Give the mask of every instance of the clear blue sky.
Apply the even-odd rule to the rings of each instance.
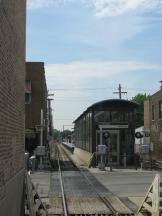
[[[124,90],[128,90],[128,95],[123,97],[130,99],[138,93],[144,93],[151,94],[159,89],[160,84],[157,82],[162,80],[162,12],[162,0],[63,0],[28,0],[27,23],[27,61],[45,61],[47,85],[51,93],[55,93],[55,100],[52,105],[54,110],[54,122],[55,128],[62,129],[63,125],[71,125],[72,121],[85,110],[88,106],[97,101],[110,98],[117,98],[113,93],[120,82]],[[105,90],[100,88],[106,88]]]

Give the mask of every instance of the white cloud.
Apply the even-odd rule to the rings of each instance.
[[[47,7],[55,2],[52,0],[27,0],[27,5],[29,9],[34,9],[38,8]]]
[[[34,9],[48,7],[52,6],[56,6],[62,4],[73,2],[75,2],[75,0],[27,0],[27,5],[29,9]]]
[[[64,64],[55,64],[47,65],[46,67],[46,71],[50,74],[54,74],[52,75],[56,78],[64,76],[64,78],[69,78],[67,77],[74,78],[82,78],[103,77],[108,76],[115,73],[121,73],[129,71],[148,70],[153,70],[160,69],[161,65],[145,63],[141,62],[131,61],[114,61],[92,62],[86,62],[82,61],[84,62],[75,62]]]
[[[103,62],[73,62],[65,64],[55,64],[47,65],[46,68],[46,73],[47,81],[49,89],[52,88],[52,89],[57,88],[73,88],[84,87],[85,83],[93,79],[93,80],[97,80],[98,78],[107,79],[111,77],[113,75],[123,74],[123,76],[127,72],[133,73],[139,71],[146,71],[158,70],[162,69],[162,65],[145,63],[141,62],[133,61],[107,61]]]
[[[80,0],[83,4],[88,5],[94,8],[95,8],[95,13],[97,17],[114,16],[120,15],[126,12],[128,12],[132,10],[136,10],[136,9],[144,11],[151,10],[158,10],[162,9],[162,0]],[[31,9],[47,7],[52,5],[56,5],[68,3],[72,2],[74,3],[77,1],[75,0],[28,0],[28,8]]]
[[[54,123],[56,128],[62,129],[62,124],[71,124],[72,120],[66,121],[55,121],[55,119],[63,118],[68,119],[74,119],[78,116],[89,106],[93,103],[100,100],[107,98],[112,98],[112,94],[113,90],[104,91],[104,95],[102,91],[85,91],[84,88],[88,88],[93,87],[95,88],[100,87],[116,88],[119,82],[124,86],[128,86],[132,88],[143,87],[147,81],[143,81],[139,78],[142,77],[142,73],[147,71],[148,77],[151,74],[153,74],[162,69],[162,65],[141,62],[135,61],[107,61],[103,62],[99,61],[100,62],[73,62],[65,64],[53,64],[45,66],[46,73],[47,85],[50,92],[55,94],[55,99],[52,105],[54,110]],[[58,91],[58,89],[64,89],[64,91]],[[132,96],[131,92],[129,92],[129,96]],[[72,91],[68,91],[68,89],[72,89]],[[141,72],[141,76],[139,73],[136,72]]]
[[[96,10],[96,16],[98,17],[111,16],[115,16],[123,14],[123,13],[138,9],[139,10],[149,10],[160,9],[158,8],[162,7],[162,0],[89,0]]]

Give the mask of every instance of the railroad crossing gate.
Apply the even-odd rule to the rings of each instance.
[[[141,206],[136,214],[136,216],[148,216],[146,215],[158,216],[162,215],[161,213],[160,200],[160,176],[161,175],[157,174],[154,179],[144,199]]]

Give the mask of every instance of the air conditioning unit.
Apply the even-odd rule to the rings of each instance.
[[[45,146],[37,146],[36,151],[36,156],[45,156]]]

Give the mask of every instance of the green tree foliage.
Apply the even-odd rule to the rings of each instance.
[[[147,97],[146,93],[144,94],[137,94],[134,98],[133,96],[132,101],[138,103],[139,105],[139,106],[136,112],[136,118],[135,116],[136,124],[136,128],[137,128],[144,125],[144,101],[147,99],[148,95]]]
[[[55,142],[56,141],[60,141],[61,139],[61,132],[59,130],[55,129],[54,128],[53,134]]]
[[[68,130],[64,130],[63,132],[59,130],[55,129],[54,130],[53,134],[54,136],[54,140],[57,141],[61,141],[61,140],[66,138],[73,133],[71,132],[73,131]]]
[[[65,131],[61,132],[62,136],[63,139],[67,137],[73,133],[69,130],[63,130]]]

